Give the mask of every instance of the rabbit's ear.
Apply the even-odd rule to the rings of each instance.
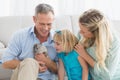
[[[42,46],[44,45],[40,44],[38,45]]]
[[[37,49],[37,44],[34,44],[33,48],[33,52],[36,53]]]
[[[34,49],[37,48],[37,44],[34,44],[34,48],[33,46]]]

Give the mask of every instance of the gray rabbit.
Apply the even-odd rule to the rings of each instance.
[[[48,57],[47,50],[47,48],[41,44],[39,42],[38,44],[34,44],[33,51],[35,57],[35,54],[43,54],[47,57]],[[44,66],[46,65],[40,64],[40,66]]]
[[[48,57],[47,50],[47,48],[41,44],[39,43],[38,43],[34,45],[33,49],[34,55],[37,54],[41,54],[41,53],[45,55],[47,57]]]

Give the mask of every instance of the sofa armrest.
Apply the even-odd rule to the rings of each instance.
[[[0,65],[0,80],[10,80],[10,78],[12,74],[12,70],[6,69],[3,68],[1,62]]]
[[[2,57],[3,52],[4,53],[6,49],[6,48],[0,48],[0,61]]]
[[[5,70],[2,66],[1,59],[3,53],[5,52],[6,48],[0,48],[0,80],[10,80],[11,74],[12,74],[12,70],[6,69]]]

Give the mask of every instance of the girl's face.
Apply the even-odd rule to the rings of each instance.
[[[84,36],[82,37],[88,38],[92,38],[93,36],[92,32],[89,31],[88,28],[80,24],[80,33]]]
[[[63,47],[61,42],[55,41],[54,42],[55,44],[54,45],[56,49],[56,50],[58,53],[63,52]]]

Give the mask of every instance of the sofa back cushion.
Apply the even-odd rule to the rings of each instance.
[[[22,28],[28,27],[29,26],[34,25],[34,23],[32,17],[33,16],[8,16],[4,17],[0,17],[0,41],[1,41],[7,46],[8,43],[11,38],[12,34],[16,31]],[[70,16],[66,15],[64,16],[55,17],[55,19],[53,25],[53,29],[55,30],[68,29],[74,33],[76,36],[79,30],[79,22],[78,24],[79,15]],[[111,21],[113,22],[113,28],[117,30],[119,33],[120,31],[120,27],[119,29],[120,25],[120,21],[116,20]]]
[[[33,16],[7,16],[5,17],[0,17],[0,41],[2,41],[7,46],[8,43],[11,38],[12,34],[16,31],[22,28],[23,28],[34,25],[34,23],[32,17]],[[71,20],[70,16],[63,16],[61,17],[56,17],[54,23],[53,24],[53,28],[54,30],[65,29],[65,28],[71,30],[72,32],[72,27]]]

